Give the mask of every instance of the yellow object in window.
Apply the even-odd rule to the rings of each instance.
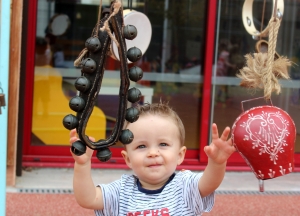
[[[71,113],[75,115],[77,114],[71,110],[69,106],[69,102],[70,98],[68,98],[64,95],[62,87],[62,75],[54,68],[48,65],[41,67],[35,67],[34,86],[33,107],[32,130],[35,136],[39,139],[46,145],[69,145],[69,131],[62,125],[62,119],[67,115]],[[95,106],[87,127],[86,134],[96,138],[96,140],[101,139],[105,139],[106,129],[106,118],[102,110]]]

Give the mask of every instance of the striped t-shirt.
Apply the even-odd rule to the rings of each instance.
[[[214,192],[206,197],[201,198],[198,187],[198,183],[203,173],[193,173],[190,171],[181,171],[171,177],[165,186],[155,191],[142,188],[137,178],[132,175],[123,175],[120,180],[115,181],[109,184],[103,184],[99,185],[102,190],[104,206],[104,210],[95,210],[95,214],[98,216],[135,216],[139,215],[144,216],[196,216],[200,215],[204,212],[209,212],[212,208],[214,204]]]

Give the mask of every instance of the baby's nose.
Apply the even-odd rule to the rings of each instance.
[[[155,157],[159,155],[159,149],[154,147],[150,148],[149,147],[148,156],[149,157]]]

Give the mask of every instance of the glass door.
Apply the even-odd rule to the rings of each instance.
[[[90,36],[97,20],[99,4],[98,0],[85,0],[75,1],[65,0],[53,1],[38,0],[30,1],[28,15],[27,50],[26,95],[24,138],[24,162],[31,163],[41,162],[50,163],[64,163],[73,161],[69,151],[69,131],[62,126],[62,119],[73,111],[68,106],[70,98],[76,95],[74,83],[81,73],[80,69],[73,66],[76,59],[84,47],[86,39]],[[207,142],[208,133],[200,134],[202,125],[206,131],[210,112],[209,108],[202,109],[210,102],[210,93],[204,97],[203,93],[205,76],[205,53],[207,32],[206,31],[207,1],[189,0],[180,1],[170,0],[141,1],[135,0],[132,5],[133,10],[140,12],[146,15],[151,23],[152,33],[150,44],[140,61],[135,64],[142,68],[144,72],[144,78],[136,84],[143,94],[142,103],[146,102],[153,103],[161,101],[167,101],[181,117],[186,128],[186,145],[188,149],[185,165],[206,163],[200,160],[200,153]],[[106,69],[101,90],[89,124],[87,134],[94,137],[98,140],[109,135],[114,125],[118,106],[119,72],[119,63],[110,56],[106,63]],[[120,153],[122,146],[118,144],[112,147],[113,158],[107,163],[115,165],[124,163]],[[212,36],[209,40],[211,45],[214,40],[214,29],[211,29]],[[103,7],[109,7],[109,1],[103,1]],[[128,8],[127,1],[123,1],[124,10]],[[213,5],[212,10],[215,17],[216,5]],[[206,91],[210,91],[209,87]]]
[[[263,96],[263,91],[259,90],[247,89],[240,86],[240,80],[236,76],[240,69],[244,67],[245,63],[244,55],[255,52],[255,48],[259,38],[254,39],[251,35],[247,33],[242,21],[242,10],[244,1],[234,0],[219,1],[220,12],[217,33],[217,42],[215,51],[216,55],[215,62],[216,68],[213,80],[214,89],[213,112],[213,121],[222,127],[233,123],[238,116],[242,113],[241,102],[245,100],[258,98]],[[276,50],[279,55],[285,56],[293,62],[292,66],[288,68],[290,77],[290,80],[279,80],[282,87],[281,93],[278,95],[274,93],[271,98],[274,105],[286,111],[295,122],[297,133],[295,147],[295,164],[300,166],[300,119],[298,115],[300,107],[300,70],[299,66],[300,58],[300,23],[297,17],[297,11],[300,7],[299,1],[284,1],[284,12],[278,35]],[[253,10],[254,24],[257,29],[264,29],[268,23],[272,14],[272,0],[267,0],[265,7],[265,11],[263,11],[263,1],[253,1]],[[266,104],[265,100],[257,100],[250,103],[245,103],[245,109],[249,109],[253,107]],[[235,163],[244,160],[237,154],[230,159]],[[266,37],[261,39],[267,40]]]

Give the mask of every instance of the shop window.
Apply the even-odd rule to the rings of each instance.
[[[137,84],[138,88],[145,92],[142,103],[151,102],[167,101],[179,114],[186,128],[186,146],[190,149],[199,149],[199,135],[200,113],[202,102],[202,90],[203,64],[204,58],[203,54],[205,42],[204,36],[206,9],[206,1],[192,0],[177,1],[173,0],[155,0],[151,1],[133,0],[132,9],[144,13],[151,22],[152,32],[150,44],[140,61],[135,64],[142,68],[144,72],[144,78]],[[36,40],[34,80],[32,127],[31,146],[68,146],[68,132],[62,125],[62,120],[65,115],[72,113],[68,105],[70,98],[77,94],[74,85],[75,79],[81,75],[80,69],[74,67],[74,61],[84,47],[86,39],[90,37],[97,20],[99,4],[98,0],[59,0],[53,1],[37,0]],[[119,80],[119,63],[109,56],[106,65],[106,70],[97,103],[92,116],[93,121],[88,124],[88,134],[99,139],[104,138],[109,135],[114,124],[117,113]],[[109,1],[103,0],[103,7],[108,7]],[[124,9],[128,8],[127,1],[123,1]]]
[[[242,10],[244,1],[232,0],[226,0],[224,1],[219,1],[220,13],[218,22],[217,37],[218,39],[215,52],[216,53],[215,62],[215,71],[213,79],[214,88],[213,109],[213,121],[222,127],[233,123],[238,116],[242,113],[241,102],[245,100],[263,97],[263,91],[258,89],[246,89],[239,86],[240,82],[236,75],[245,64],[244,55],[255,52],[255,46],[259,38],[255,39],[246,31],[242,21]],[[285,56],[294,63],[288,70],[291,79],[287,81],[281,80],[282,88],[280,95],[273,93],[271,99],[274,105],[279,107],[287,112],[295,122],[297,131],[297,135],[295,147],[295,152],[300,154],[300,119],[298,116],[300,105],[300,70],[299,66],[300,58],[300,27],[297,12],[300,7],[300,3],[296,1],[284,1],[284,12],[278,35],[276,50],[279,55]],[[263,1],[253,1],[253,8],[254,24],[257,30],[264,29],[268,23],[272,15],[272,1],[266,1],[265,10],[263,10]],[[266,105],[266,101],[262,100],[257,100],[250,103],[245,103],[245,110],[260,105]],[[261,38],[267,41],[268,38]]]

